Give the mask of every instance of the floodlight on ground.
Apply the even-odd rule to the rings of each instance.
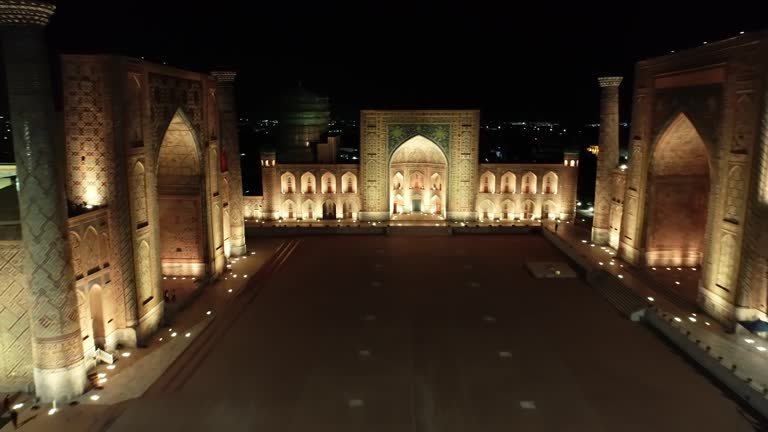
[[[682,320],[678,317],[674,317],[674,320],[677,322],[681,322]]]
[[[705,321],[705,325],[710,326],[710,323]]]
[[[12,409],[17,410],[21,409],[24,405],[23,403],[18,403],[14,405],[13,404]]]
[[[99,373],[97,374],[98,378],[102,378],[106,377],[107,374],[105,373]]]
[[[603,262],[599,262],[599,265],[603,266],[605,264]]]
[[[114,370],[116,367],[116,365],[112,364],[105,367],[109,370]]]
[[[163,341],[163,338],[161,337],[157,340],[161,342]]]
[[[665,269],[668,270],[668,271],[672,269],[668,267]]]
[[[230,289],[228,289],[229,294],[230,293],[233,291],[230,287]]]
[[[623,279],[623,275],[619,274],[617,277],[620,279]]]
[[[694,317],[688,317],[688,318],[690,321],[695,323],[696,321],[697,323],[697,319]]]
[[[755,340],[747,338],[748,339],[744,339],[745,342],[749,344],[751,344],[755,343]]]
[[[98,401],[100,398],[100,396],[98,395],[92,395],[91,397],[90,395],[90,400],[94,401]]]
[[[109,380],[106,378],[102,378],[98,380],[98,382],[99,384],[103,384],[107,382]]]
[[[122,356],[127,358],[128,357],[132,356],[131,355],[131,353],[129,352],[125,352],[121,354],[123,355]]]
[[[191,336],[191,333],[189,332],[185,334],[185,338],[186,336],[187,338]]]
[[[587,240],[582,240],[582,243],[587,243]]]
[[[648,296],[647,299],[648,301],[653,302],[655,301],[654,297],[650,296]]]
[[[212,311],[208,310],[206,313],[206,315],[211,315],[212,313]]]
[[[758,346],[755,348],[759,351],[764,352],[768,349],[762,346]]]
[[[680,282],[679,281],[675,281],[676,286],[677,285],[680,285]]]
[[[652,267],[652,270],[654,271],[658,270],[654,267]]]
[[[56,408],[52,408],[48,411],[48,415],[54,415],[57,411],[57,409]]]
[[[173,332],[171,335],[171,337],[175,337],[177,336],[177,332]]]

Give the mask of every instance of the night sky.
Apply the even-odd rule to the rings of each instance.
[[[335,118],[354,119],[361,108],[480,108],[485,119],[591,122],[597,119],[599,90],[594,77],[607,74],[625,75],[623,113],[628,120],[633,62],[747,31],[765,28],[767,7],[750,6],[750,13],[714,9],[699,1],[694,12],[666,6],[663,13],[648,3],[628,5],[617,1],[611,8],[558,6],[553,2],[540,2],[543,7],[521,7],[499,2],[358,2],[353,6],[321,1],[207,2],[164,0],[122,2],[61,0],[48,31],[53,52],[82,53],[115,52],[202,71],[228,66],[239,70],[238,94],[240,112],[276,119],[276,95],[302,81],[304,87],[330,95]]]

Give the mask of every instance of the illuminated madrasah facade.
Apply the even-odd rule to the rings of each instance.
[[[699,272],[697,298],[691,299],[711,316],[731,327],[740,321],[765,320],[768,316],[768,169],[768,108],[766,94],[768,75],[768,32],[755,32],[638,63],[635,69],[628,170],[618,170],[618,101],[620,77],[601,77],[601,127],[592,240],[598,245],[609,245],[618,251],[618,256],[631,264],[661,271],[692,267]]]
[[[0,24],[12,120],[16,169],[16,185],[1,188],[4,224],[0,225],[0,389],[22,389],[34,382],[36,394],[43,400],[66,399],[82,394],[86,387],[86,371],[95,366],[97,349],[111,351],[118,345],[135,346],[155,333],[164,316],[163,275],[177,275],[205,282],[223,272],[228,258],[246,252],[242,206],[242,192],[232,72],[195,73],[118,56],[62,56],[61,61],[61,113],[54,114],[48,54],[43,31],[55,7],[38,1],[0,1]]]
[[[258,209],[249,206],[248,215],[269,220],[313,220],[317,219],[375,221],[402,220],[497,221],[501,222],[534,221],[545,219],[571,219],[575,208],[578,153],[566,153],[562,163],[546,164],[478,163],[479,111],[389,111],[367,110],[361,112],[360,131],[360,164],[295,163],[289,158],[281,158],[280,152],[264,152],[261,159],[264,196],[258,198]]]

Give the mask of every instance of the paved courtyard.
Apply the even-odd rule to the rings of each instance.
[[[190,352],[172,366],[175,382],[159,382],[145,397],[129,403],[110,431],[161,430],[296,431],[645,431],[757,431],[739,406],[646,327],[622,318],[580,279],[532,279],[525,268],[525,261],[557,261],[565,258],[539,235],[509,236],[386,237],[370,236],[311,237],[300,239],[292,253],[265,281],[252,280],[250,289],[259,295],[241,303],[239,314],[216,319],[230,322],[216,341],[196,340]]]

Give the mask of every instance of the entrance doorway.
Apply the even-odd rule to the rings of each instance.
[[[419,199],[415,199],[413,200],[412,201],[412,211],[415,212],[421,212],[421,200]]]
[[[445,216],[446,188],[442,187],[447,178],[447,159],[442,149],[431,140],[421,135],[416,135],[404,141],[393,153],[390,160],[389,210],[391,215],[398,215],[398,220],[437,220]]]
[[[326,201],[323,207],[323,219],[335,219],[336,217],[336,208],[335,204],[331,201]]]

